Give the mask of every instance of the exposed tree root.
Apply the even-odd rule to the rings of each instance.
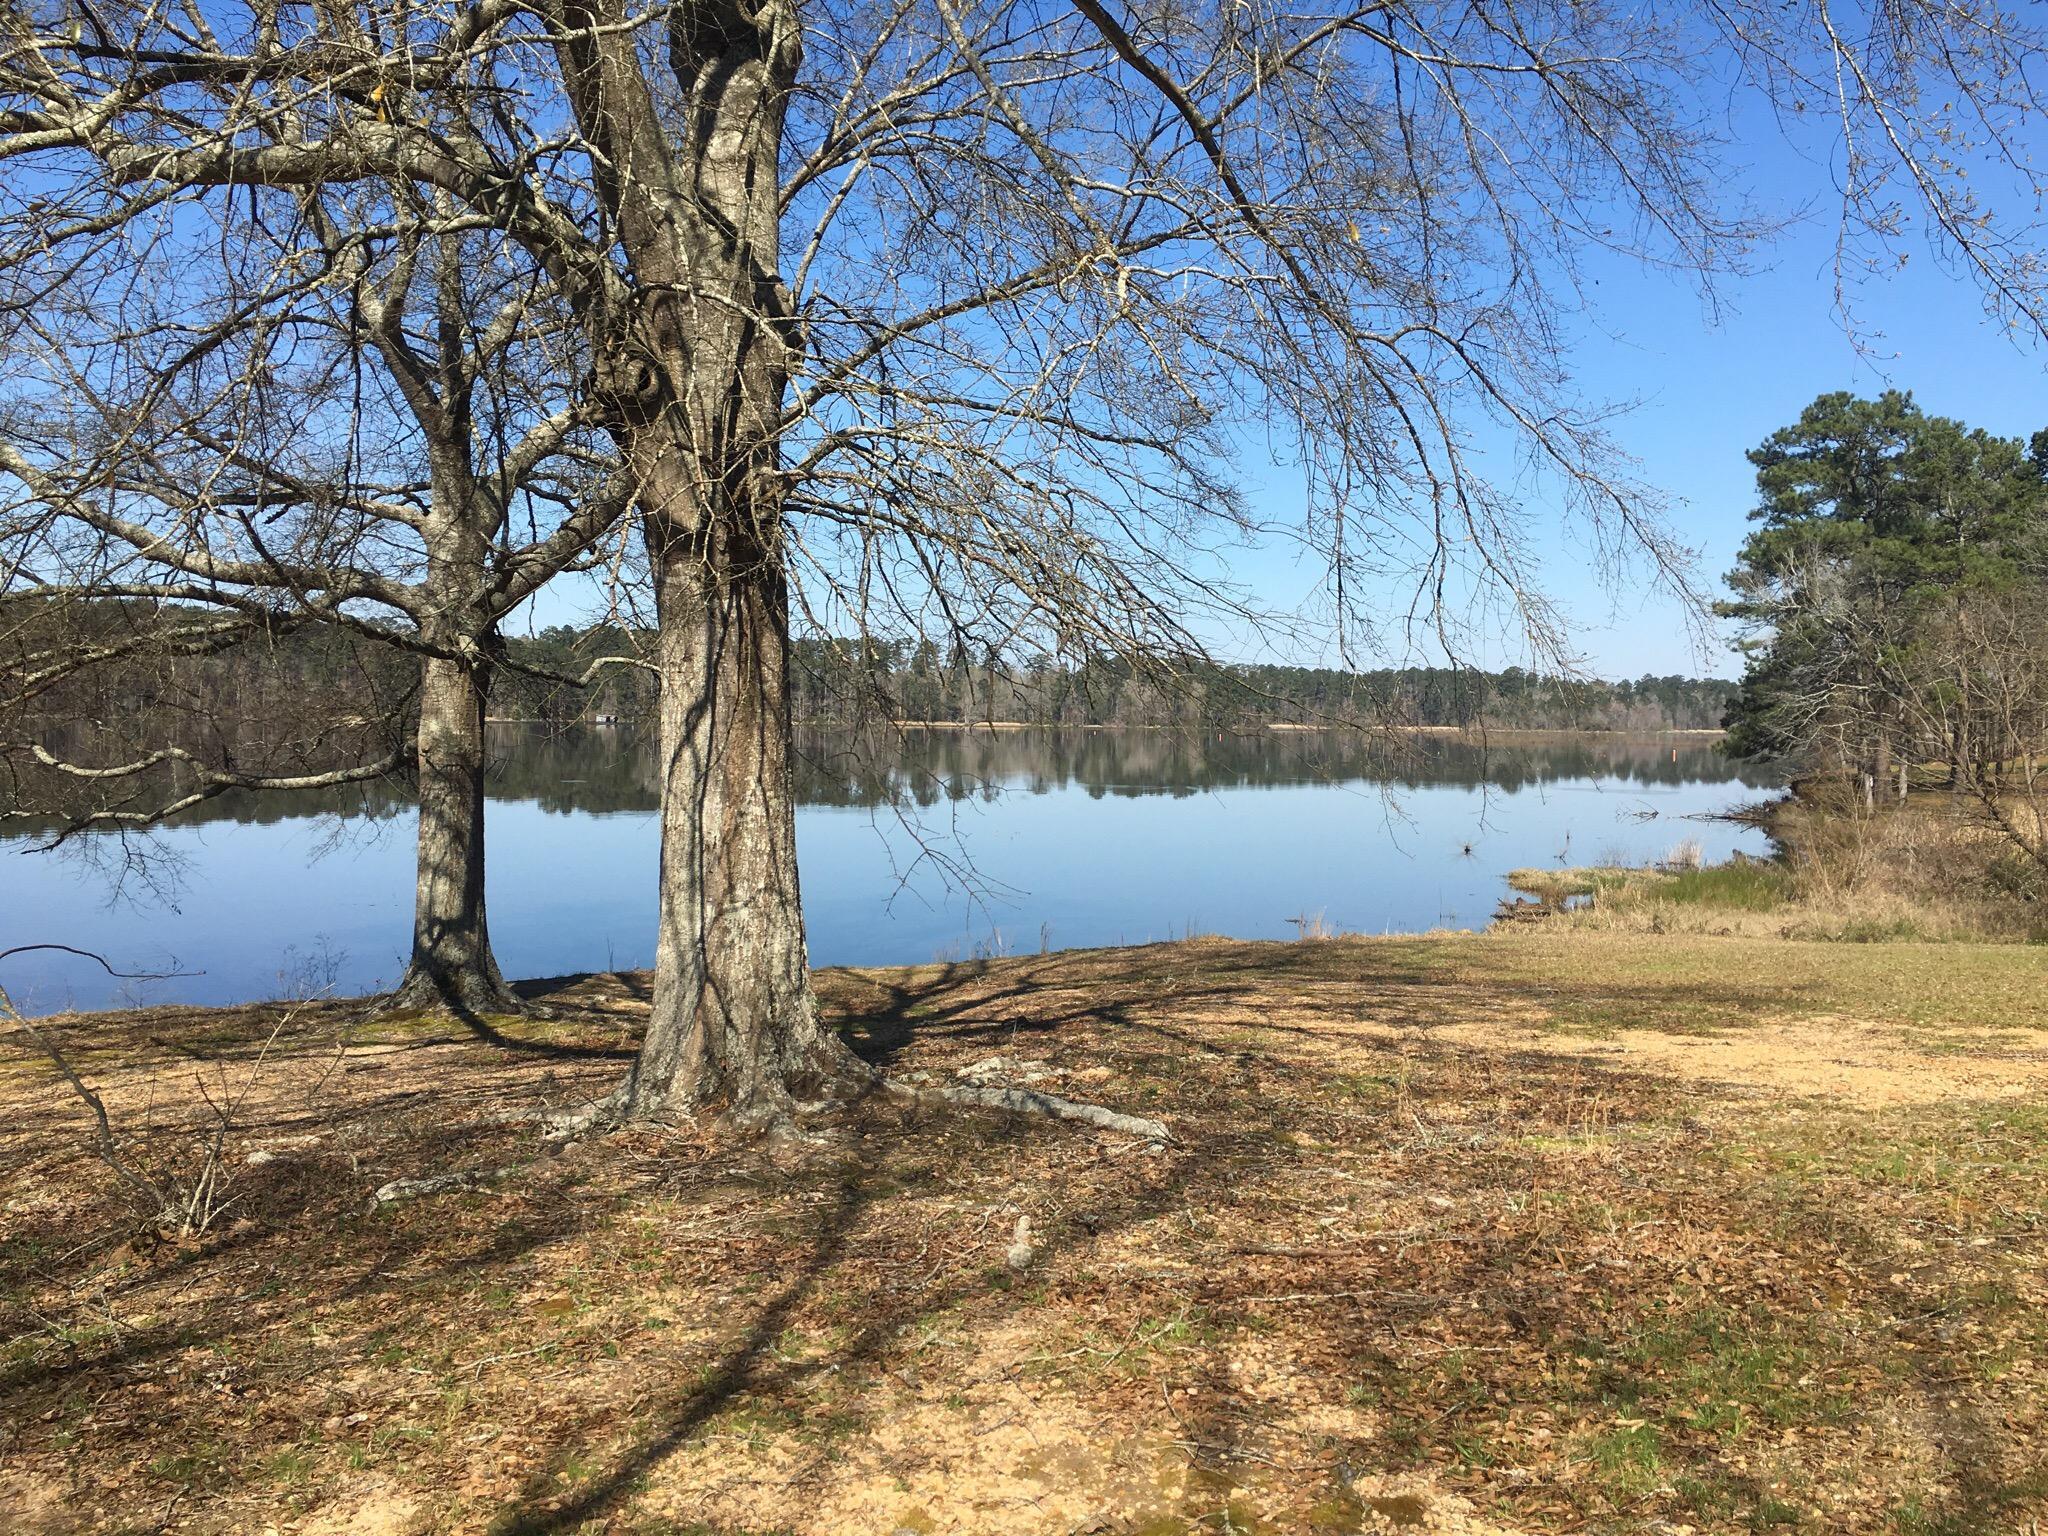
[[[442,976],[416,964],[409,969],[396,989],[375,1003],[371,1013],[379,1016],[406,1012],[448,1013],[472,1027],[481,1026],[488,1017],[546,1016],[546,1011],[522,999],[497,974],[494,963],[484,971],[467,971],[458,976]]]
[[[624,1113],[625,1089],[622,1085],[609,1094],[573,1109],[539,1111],[532,1118],[539,1119],[544,1139],[551,1142],[564,1142],[586,1135],[620,1128],[633,1119]]]
[[[1025,1087],[970,1080],[942,1087],[929,1087],[877,1075],[849,1083],[850,1094],[814,1101],[792,1101],[783,1114],[725,1114],[719,1118],[743,1130],[771,1137],[796,1133],[796,1121],[837,1108],[877,1087],[897,1099],[922,1103],[995,1109],[1022,1114],[1038,1114],[1156,1143],[1168,1143],[1174,1139],[1165,1123]],[[635,1125],[671,1125],[694,1117],[688,1113],[672,1115],[628,1112],[625,1085],[608,1095],[576,1108],[538,1114],[547,1140],[558,1142]]]
[[[1125,1114],[1100,1106],[1020,1087],[964,1083],[941,1088],[926,1088],[888,1079],[884,1086],[893,1096],[920,1102],[941,1101],[950,1104],[999,1109],[1017,1113],[1040,1114],[1161,1143],[1174,1140],[1164,1122]]]
[[[412,1179],[399,1179],[388,1182],[376,1190],[370,1201],[371,1210],[402,1201],[486,1188],[517,1170],[515,1165],[500,1168],[447,1173]]]

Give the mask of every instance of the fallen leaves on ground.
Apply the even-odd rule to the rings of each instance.
[[[40,1069],[8,1067],[0,1246],[0,1524],[13,1531],[930,1533],[1471,1532],[2017,1531],[2048,1514],[2043,1225],[2048,1166],[2042,960],[2024,949],[1944,948],[1940,967],[1834,946],[1530,934],[1265,945],[1209,941],[909,970],[822,973],[824,1005],[862,1052],[894,1073],[943,1079],[993,1056],[1055,1091],[1170,1122],[1176,1141],[1161,1148],[1046,1120],[874,1098],[819,1120],[799,1143],[736,1144],[685,1127],[547,1144],[530,1115],[601,1092],[620,1071],[645,1002],[645,978],[613,975],[542,986],[553,1017],[472,1032],[442,1020],[364,1021],[345,1003],[304,1009],[268,1054],[228,1147],[231,1206],[203,1237],[135,1238],[74,1101]],[[240,1081],[277,1012],[256,1008],[78,1016],[51,1025],[141,1155],[170,1175],[205,1113],[192,1079]],[[372,1209],[370,1194],[395,1178],[509,1168],[481,1187]]]

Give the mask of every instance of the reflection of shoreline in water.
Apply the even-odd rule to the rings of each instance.
[[[1095,797],[1183,796],[1219,789],[1355,784],[1409,791],[1433,786],[1511,793],[1568,779],[1609,778],[1645,786],[1735,782],[1761,790],[1780,784],[1774,771],[1729,760],[1718,751],[1718,733],[1662,733],[1653,736],[1545,731],[1491,731],[1482,736],[1445,727],[1377,733],[1257,728],[1240,733],[1196,734],[1166,730],[968,728],[949,726],[868,732],[799,730],[793,768],[799,805],[869,809],[902,803],[926,807],[1014,792],[1038,795],[1076,787]],[[658,774],[652,734],[626,725],[563,729],[511,724],[491,726],[488,792],[493,801],[526,801],[557,814],[653,813],[657,805]],[[266,824],[313,816],[382,821],[411,813],[414,801],[401,781],[292,793],[230,792],[206,803],[168,825]],[[32,837],[55,823],[15,822],[17,834]]]
[[[1366,728],[1380,733],[1453,737],[1477,741],[1489,739],[1558,740],[1577,738],[1649,741],[1667,737],[1718,739],[1727,734],[1723,728],[1672,728],[1650,731],[1633,731],[1547,727],[1478,727],[1447,725],[1393,725]],[[1161,724],[1076,723],[1052,727],[1018,720],[927,720],[899,719],[889,722],[893,729],[948,732],[1011,731],[1144,733],[1150,732],[1187,733],[1185,726]],[[1249,734],[1257,731],[1327,733],[1347,729],[1341,725],[1272,721],[1232,734]],[[522,724],[507,717],[491,717],[492,724]]]
[[[1294,938],[1296,918],[1322,913],[1333,928],[1365,934],[1484,924],[1494,913],[1507,869],[1579,862],[1633,863],[1664,856],[1678,835],[1701,841],[1710,860],[1764,848],[1754,829],[1699,823],[1678,834],[1662,823],[1764,798],[1768,777],[1724,760],[1709,740],[1604,736],[1478,741],[1444,734],[1393,738],[1262,730],[1201,737],[1158,731],[801,733],[795,772],[807,937],[815,965],[919,964],[949,956],[1149,941],[1200,930],[1248,938]],[[385,987],[403,970],[413,912],[412,806],[403,780],[352,791],[222,798],[154,840],[79,837],[64,855],[21,860],[0,895],[0,924],[104,954],[126,973],[179,973],[163,981],[110,980],[89,963],[16,959],[4,982],[35,1013],[139,999],[217,1004],[298,992],[313,983],[355,996]],[[525,976],[640,967],[651,962],[660,837],[654,801],[658,756],[647,734],[624,726],[571,731],[514,726],[493,730],[489,843],[492,936],[501,966]]]

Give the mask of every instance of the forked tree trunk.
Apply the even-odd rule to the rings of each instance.
[[[791,781],[787,586],[777,558],[746,531],[726,526],[697,537],[649,535],[659,614],[661,847],[656,975],[647,1032],[620,1106],[626,1118],[712,1108],[743,1124],[779,1120],[794,1099],[815,1099],[864,1078],[866,1070],[841,1041],[821,1028],[809,976],[799,884]]]
[[[416,903],[412,956],[406,973],[388,1008],[446,1008],[461,1014],[499,1014],[522,1011],[523,1005],[503,980],[489,941],[485,897],[485,717],[489,683],[488,666],[432,657],[424,663],[417,752],[419,819]]]

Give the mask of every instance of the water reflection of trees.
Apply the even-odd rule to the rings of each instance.
[[[1777,782],[1767,770],[1728,761],[1710,740],[1605,736],[1475,739],[1438,736],[1368,737],[1351,733],[1257,731],[1203,736],[1168,731],[1003,731],[999,732],[801,732],[795,770],[801,804],[866,808],[902,803],[922,807],[996,795],[1078,789],[1097,797],[1183,796],[1223,789],[1364,782],[1408,790],[1434,786],[1509,793],[1560,781],[1600,778],[1647,786],[1734,781],[1762,789]],[[498,801],[526,801],[554,814],[653,813],[658,769],[652,738],[629,728],[494,727],[490,795]],[[408,786],[395,782],[289,795],[230,793],[202,807],[184,822],[268,823],[310,817],[379,821],[410,812]]]
[[[1103,796],[1189,795],[1221,789],[1364,782],[1406,789],[1434,786],[1509,792],[1564,780],[1605,778],[1649,786],[1734,781],[1761,788],[1777,782],[1768,771],[1729,762],[1711,741],[1587,736],[1481,741],[1460,737],[1264,731],[1206,736],[1167,732],[1031,731],[993,733],[927,732],[878,748],[855,737],[819,737],[803,740],[802,798],[809,804],[872,806],[900,793],[923,805],[999,792],[1043,793],[1072,787]]]

